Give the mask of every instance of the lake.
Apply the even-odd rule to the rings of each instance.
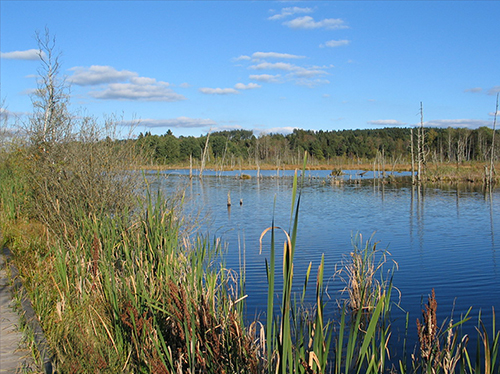
[[[415,320],[420,317],[423,306],[434,287],[438,304],[438,324],[453,314],[454,322],[472,306],[473,319],[464,330],[475,338],[476,318],[480,309],[486,323],[491,326],[492,307],[500,311],[500,231],[496,226],[500,225],[500,190],[496,189],[490,194],[468,185],[464,186],[425,187],[420,190],[410,184],[394,183],[383,184],[379,179],[373,179],[373,171],[360,176],[360,171],[347,171],[343,177],[344,183],[332,183],[328,177],[329,171],[306,171],[300,204],[299,228],[294,263],[294,283],[296,291],[301,289],[307,267],[311,261],[313,265],[310,289],[314,290],[314,275],[324,253],[325,259],[325,280],[329,280],[328,292],[331,298],[332,314],[336,304],[332,301],[345,297],[340,291],[344,286],[340,278],[332,276],[352,250],[351,238],[357,233],[361,233],[364,241],[370,239],[391,254],[384,270],[392,270],[392,261],[397,262],[393,283],[401,293],[400,308],[410,313],[410,342],[414,342],[416,335]],[[199,209],[210,218],[202,228],[212,237],[219,237],[227,244],[226,265],[237,271],[244,260],[246,271],[247,315],[249,321],[265,311],[267,285],[264,259],[269,255],[269,233],[264,239],[263,253],[259,255],[259,240],[261,233],[275,221],[275,225],[288,230],[290,223],[293,171],[271,171],[261,171],[258,179],[256,171],[243,171],[250,179],[238,179],[239,172],[222,172],[206,171],[202,180],[197,177],[189,180],[187,169],[150,174],[160,178],[152,184],[167,193],[181,189],[185,190],[187,211]],[[404,329],[405,312],[393,307],[394,329],[400,332]],[[281,261],[277,262],[277,278],[281,277]],[[278,236],[277,250],[282,248],[282,236]],[[228,191],[232,201],[231,209],[227,207]],[[397,177],[409,174],[401,172]]]

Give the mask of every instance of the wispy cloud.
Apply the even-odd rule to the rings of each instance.
[[[298,29],[315,29],[319,28],[332,29],[344,29],[348,28],[342,19],[336,19],[332,18],[328,19],[324,19],[320,21],[316,21],[310,16],[302,16],[304,17],[299,17],[289,21],[284,22],[283,24],[291,28]]]
[[[271,52],[256,52],[252,54],[252,58],[255,60],[266,59],[266,58],[277,59],[301,59],[306,57],[302,56],[285,53]]]
[[[193,118],[181,116],[176,118],[168,119],[143,119],[139,120],[139,127],[142,126],[148,128],[159,128],[163,127],[168,128],[201,128],[213,126],[217,124],[216,122],[210,119]],[[125,126],[137,126],[137,121],[124,121],[119,124]]]
[[[171,119],[159,120],[155,120],[141,121],[141,125],[142,124],[148,127],[163,127],[186,128],[200,128],[209,126],[213,126],[217,124],[216,122],[210,119],[192,118],[182,116],[175,118]]]
[[[40,50],[36,49],[28,49],[30,50],[20,51],[4,52],[0,52],[0,57],[3,59],[24,60],[39,60],[40,58]],[[42,51],[42,56],[46,56],[45,55]]]
[[[250,69],[257,70],[278,70],[291,71],[295,70],[299,67],[297,66],[289,63],[279,62],[275,63],[263,62],[256,65],[253,65],[249,67]]]
[[[309,78],[328,74],[324,69],[330,67],[320,67],[316,66],[306,67],[298,66],[293,64],[281,62],[273,63],[263,62],[258,64],[250,66],[249,68],[255,70],[280,70],[289,72],[289,77],[305,78]]]
[[[206,87],[198,89],[201,93],[211,95],[224,95],[239,94],[241,90],[247,90],[256,89],[261,87],[261,85],[254,83],[242,84],[244,83],[239,83],[235,84],[234,88],[208,88]]]
[[[438,127],[445,128],[449,127],[470,128],[477,128],[485,126],[491,126],[491,121],[484,120],[470,119],[443,119],[439,120],[433,120],[424,122],[424,127]]]
[[[311,88],[321,85],[328,84],[330,83],[330,81],[325,79],[319,79],[301,78],[297,78],[295,82],[297,85],[304,86]]]
[[[492,87],[489,91],[488,89],[488,95],[497,95],[495,94],[500,93],[500,86],[496,86]]]
[[[323,75],[327,75],[328,73],[320,68],[318,67],[312,67],[308,68],[302,67],[296,67],[298,68],[293,71],[292,75],[296,77],[303,78],[310,78]]]
[[[282,76],[279,74],[275,75],[265,74],[262,74],[258,75],[250,75],[249,77],[250,79],[262,82],[273,83],[279,82],[279,78]]]
[[[237,83],[234,87],[235,89],[240,90],[246,90],[260,88],[261,86],[261,85],[254,83],[250,83],[246,85],[242,83]]]
[[[204,87],[206,88],[200,88],[199,91],[204,94],[215,95],[220,95],[237,94],[240,92],[239,91],[233,88],[208,88]]]
[[[246,55],[239,55],[241,56],[232,59],[232,61],[240,61],[251,60],[251,57]]]
[[[271,20],[278,20],[296,14],[312,13],[314,9],[307,7],[308,8],[294,7],[285,7],[287,8],[282,8],[280,13],[274,15],[269,17],[268,19]]]
[[[382,126],[403,126],[407,123],[392,119],[387,119],[385,120],[380,120],[368,121],[367,123],[371,125]]]
[[[105,66],[93,65],[89,67],[75,67],[68,69],[74,73],[69,77],[69,81],[74,84],[82,86],[89,86],[110,83],[124,82],[131,78],[139,76],[137,73],[126,70],[119,71],[110,66]]]
[[[350,44],[350,41],[348,40],[331,40],[319,45],[321,48],[328,47],[336,47],[345,46]]]
[[[464,92],[471,93],[478,93],[482,92],[482,88],[480,87],[475,87],[473,88],[465,89]]]

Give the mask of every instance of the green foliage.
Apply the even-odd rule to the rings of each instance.
[[[210,135],[210,159],[215,160],[228,160],[232,157],[255,160],[255,162],[274,163],[278,160],[284,163],[297,164],[302,161],[301,156],[305,150],[314,161],[331,160],[340,157],[356,158],[372,160],[383,150],[384,157],[394,161],[399,160],[409,162],[411,157],[410,148],[410,128],[384,128],[380,129],[316,131],[296,129],[290,134],[265,134],[255,137],[251,131],[241,130],[215,132]],[[429,160],[443,162],[487,161],[490,154],[493,130],[486,127],[476,129],[454,128],[425,128],[425,151]],[[190,155],[196,160],[200,160],[206,137],[175,137],[168,132],[163,135],[140,134],[138,141],[144,151],[156,164],[170,164],[189,160]]]

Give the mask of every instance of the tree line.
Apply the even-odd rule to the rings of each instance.
[[[256,165],[260,163],[276,163],[295,164],[301,162],[304,152],[308,152],[310,158],[318,162],[328,162],[339,158],[371,160],[381,156],[394,162],[411,162],[411,142],[417,150],[417,138],[410,128],[391,127],[393,128],[319,131],[297,129],[286,135],[276,133],[256,135],[251,130],[236,130],[212,132],[198,137],[190,136],[174,136],[171,130],[162,135],[153,135],[149,132],[139,134],[136,143],[153,164],[163,165],[189,162],[190,158],[196,161],[200,161],[205,153],[208,162],[215,162],[227,165],[243,160]],[[490,160],[493,140],[498,143],[499,135],[494,140],[492,128],[482,127],[477,129],[457,128],[447,128],[423,128],[423,150],[426,160],[432,162],[449,162],[486,161]],[[496,143],[495,151],[499,148]],[[495,159],[499,154],[495,152]]]

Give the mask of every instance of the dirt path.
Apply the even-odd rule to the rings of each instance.
[[[18,330],[19,322],[19,315],[12,308],[13,305],[12,292],[6,268],[4,255],[0,253],[0,373],[17,373],[30,372],[29,367],[32,366],[31,351],[19,348],[23,338],[23,334]]]

